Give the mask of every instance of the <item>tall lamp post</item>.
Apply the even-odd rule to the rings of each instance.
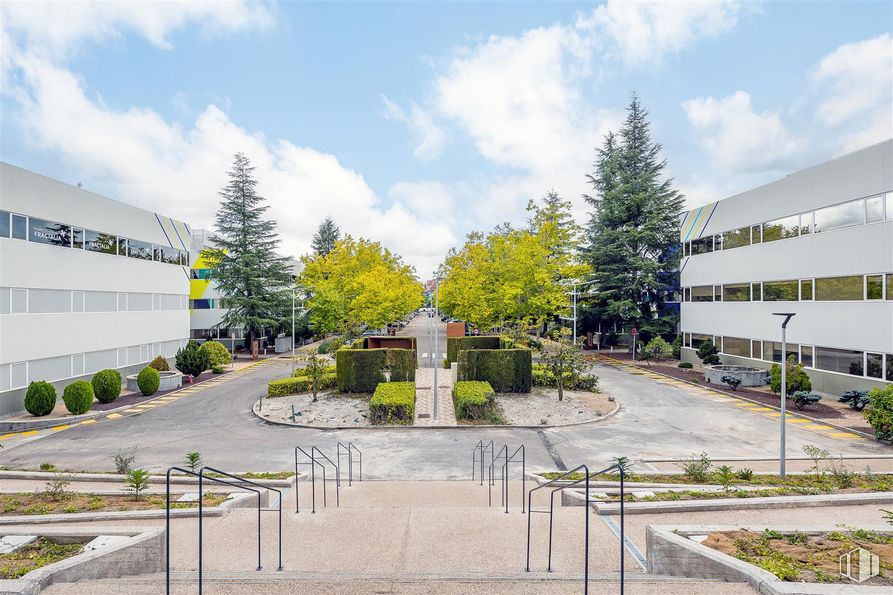
[[[784,317],[781,326],[781,349],[782,353],[781,372],[781,397],[780,408],[781,412],[780,421],[780,469],[779,473],[781,477],[785,477],[786,447],[785,448],[786,412],[786,398],[787,394],[786,379],[786,366],[787,362],[786,343],[786,328],[792,317],[796,315],[795,313],[772,313],[776,316]]]
[[[438,374],[439,364],[437,350],[438,352],[438,343],[439,335],[438,330],[440,321],[438,317],[439,297],[438,293],[439,279],[435,271],[434,279],[435,283],[434,296],[434,342],[432,351],[435,355],[433,361],[434,372],[433,401],[433,419],[437,421],[438,415]]]
[[[292,331],[291,338],[292,342],[291,357],[292,378],[294,376],[296,363],[295,360],[295,317],[296,295],[297,287],[292,287],[292,306],[291,315]],[[303,297],[301,308],[303,311]]]
[[[576,345],[577,339],[577,322],[578,318],[577,311],[577,295],[578,297],[577,286],[582,287],[597,282],[594,280],[580,283],[577,279],[570,280],[572,285],[572,296],[573,300],[572,302],[573,316],[571,319],[573,322],[573,344]]]

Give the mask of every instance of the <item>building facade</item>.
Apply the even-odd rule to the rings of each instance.
[[[803,363],[813,382],[813,389],[833,395],[849,390],[879,387],[893,381],[893,141],[887,141],[807,169],[760,187],[684,213],[681,234],[684,255],[681,263],[683,360],[697,362],[696,349],[709,337],[716,343],[724,363],[766,367],[782,360],[780,319],[774,312],[796,313],[787,328],[788,355]]]
[[[169,358],[188,340],[191,230],[187,224],[4,163],[0,163],[0,414],[22,410],[24,393],[30,381],[44,380],[55,384],[60,395],[63,387],[75,379],[89,379],[95,372],[107,368],[118,369],[123,375],[137,371],[159,354]]]

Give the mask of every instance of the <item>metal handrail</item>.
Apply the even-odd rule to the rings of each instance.
[[[312,445],[311,450],[311,454],[315,457],[316,452],[320,455],[330,464],[331,464],[335,472],[336,498],[336,507],[340,507],[340,464],[334,462],[317,447]],[[325,476],[323,485],[324,491],[324,506],[325,504]]]
[[[342,448],[348,451],[345,453],[348,458],[348,487],[352,486],[353,464],[353,450],[358,454],[359,472],[359,481],[362,481],[362,452],[350,442],[345,445],[339,441],[337,444],[337,457],[340,470],[341,457],[345,455],[342,454]]]
[[[481,454],[479,464],[480,462],[480,485],[483,485],[484,477],[484,459],[486,451],[489,450],[491,454],[491,463],[495,460],[494,451],[494,444],[493,440],[486,444],[481,440],[475,447],[473,450],[472,477],[473,482],[475,478],[475,472],[478,461],[477,457],[477,453],[479,450]]]
[[[534,488],[527,493],[528,499],[528,522],[526,571],[530,572],[531,521],[533,513],[549,513],[548,569],[551,573],[552,543],[552,533],[554,510],[554,493],[576,486],[581,483],[585,483],[584,524],[584,594],[588,595],[589,559],[589,519],[590,515],[589,506],[591,502],[590,497],[590,473],[587,465],[581,465],[545,483]],[[625,472],[621,465],[615,464],[593,474],[598,475],[617,468],[620,476],[620,594],[624,594],[625,572],[625,543],[624,520],[624,482]],[[533,492],[546,488],[581,470],[585,473],[583,479],[573,481],[570,483],[553,488],[550,494],[550,506],[549,511],[532,509],[532,496]]]
[[[504,493],[505,513],[509,513],[509,464],[513,462],[517,463],[516,456],[520,451],[522,468],[521,513],[525,513],[526,472],[526,450],[524,445],[522,444],[508,457],[503,465],[502,472],[503,477]]]
[[[324,508],[327,504],[326,499],[326,470],[325,466],[322,462],[315,459],[312,454],[308,453],[300,447],[296,446],[294,451],[295,455],[295,483],[296,505],[296,514],[300,513],[299,506],[299,496],[298,451],[309,459],[309,462],[299,464],[311,465],[311,478],[312,508],[311,513],[315,515],[316,509],[315,504],[316,500],[315,493],[315,471],[317,464],[322,468],[323,476],[323,502]]]
[[[495,483],[494,475],[495,469],[495,462],[502,458],[508,459],[508,445],[504,445],[495,455],[493,460],[488,467],[488,506],[492,506],[492,487]],[[501,503],[505,498],[505,483],[501,481]]]

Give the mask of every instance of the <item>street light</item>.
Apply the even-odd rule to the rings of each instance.
[[[297,287],[292,287],[292,308],[291,312],[292,332],[291,339],[292,343],[291,356],[292,377],[294,377],[296,363],[295,360],[295,304]],[[303,299],[302,301],[301,309],[303,310]]]
[[[588,281],[580,283],[577,279],[568,280],[571,284],[573,288],[572,290],[573,302],[572,309],[573,307],[573,344],[576,345],[577,339],[577,294],[578,296],[577,287],[581,287],[595,283],[595,280]]]
[[[438,316],[439,298],[438,292],[439,280],[437,276],[437,271],[434,275],[435,288],[434,293],[434,343],[432,351],[436,354],[433,360],[434,371],[433,414],[433,418],[436,422],[438,415],[438,370],[440,366],[437,355],[438,345],[438,338],[439,320]]]
[[[785,459],[786,455],[785,440],[786,392],[787,394],[786,381],[786,366],[787,362],[786,343],[786,327],[792,317],[796,315],[795,313],[771,313],[776,316],[784,317],[781,326],[781,335],[782,339],[781,348],[782,353],[781,372],[781,397],[780,408],[781,412],[780,421],[780,476],[785,478]]]

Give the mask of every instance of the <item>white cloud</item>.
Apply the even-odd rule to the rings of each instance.
[[[386,95],[381,95],[382,101],[385,107],[385,117],[390,120],[398,121],[408,124],[414,133],[416,145],[412,153],[416,158],[425,161],[432,160],[439,156],[447,140],[445,131],[434,120],[429,113],[413,102],[408,115],[400,106],[390,100]]]
[[[702,39],[716,37],[736,27],[741,6],[740,1],[689,1],[681,2],[673,0],[655,1],[625,0],[609,0],[606,4],[598,7],[589,15],[578,18],[578,26],[591,30],[602,43],[609,54],[617,54],[628,66],[659,62],[666,53],[680,51]]]
[[[751,98],[748,93],[740,90],[720,100],[713,97],[702,97],[689,100],[681,104],[699,137],[698,141],[712,161],[728,171],[747,173],[781,168],[790,164],[792,156],[803,146],[803,141],[786,127],[777,112],[768,111],[756,112],[751,105]]]
[[[874,38],[842,45],[822,59],[811,74],[821,100],[816,109],[816,120],[833,130],[845,128],[851,131],[843,134],[840,150],[846,152],[884,140],[893,136],[893,39],[889,32]]]

